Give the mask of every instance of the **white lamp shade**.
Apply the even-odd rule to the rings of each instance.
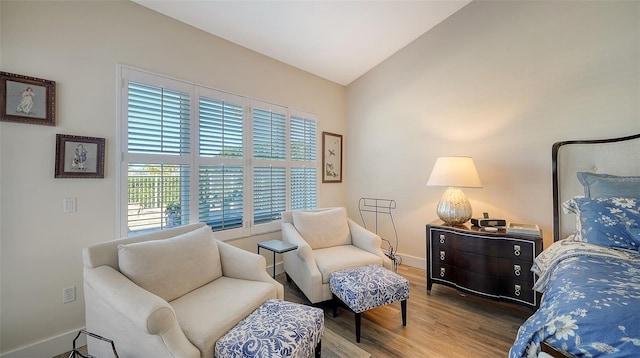
[[[477,188],[482,187],[481,182],[474,163],[471,157],[456,156],[452,157],[438,157],[431,174],[427,183],[428,186],[464,187],[471,188]]]
[[[459,225],[469,220],[472,215],[472,209],[470,204],[460,187],[474,188],[478,188],[482,186],[473,159],[469,157],[438,157],[431,174],[427,183],[428,186],[445,186],[447,188],[440,201],[437,208],[437,215],[445,224],[452,225]]]

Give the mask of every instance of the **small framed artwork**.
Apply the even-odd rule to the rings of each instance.
[[[55,82],[48,80],[20,75],[4,72],[0,72],[0,121],[6,121],[55,126]]]
[[[322,162],[323,170],[322,183],[342,183],[342,135],[326,132],[322,132]]]
[[[56,134],[56,151],[55,178],[104,178],[105,142],[104,138],[78,136],[70,135]]]

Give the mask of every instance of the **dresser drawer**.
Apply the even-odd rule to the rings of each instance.
[[[453,248],[444,246],[434,246],[431,251],[432,259],[434,263],[440,263],[453,264],[455,261],[456,252]]]
[[[457,251],[462,252],[466,252],[475,254],[495,257],[499,257],[500,248],[500,244],[502,240],[497,240],[474,236],[458,236],[455,241],[455,247]]]
[[[468,271],[481,273],[487,276],[494,276],[497,278],[503,270],[500,261],[494,257],[487,256],[464,252],[458,252],[455,257],[455,263],[456,267]]]
[[[464,270],[457,269],[455,273],[455,282],[460,286],[475,291],[491,295],[498,296],[500,293],[499,280],[494,277]]]
[[[532,288],[533,286],[532,282],[523,281],[519,280],[515,280],[510,278],[501,277],[500,280],[501,292],[501,296],[509,298],[519,300],[534,304],[534,292]]]
[[[505,239],[501,241],[499,246],[500,250],[500,257],[509,259],[532,260],[535,256],[534,257],[535,250],[535,246],[534,242],[530,241],[525,241]]]
[[[432,230],[432,246],[434,247],[438,246],[443,247],[454,247],[454,242],[456,238],[456,234],[444,231],[438,230]]]
[[[506,277],[510,278],[529,282],[533,282],[534,276],[531,271],[532,263],[529,261],[525,261],[508,259],[500,258],[499,260],[500,272],[500,276]]]
[[[435,263],[433,265],[433,270],[429,274],[432,278],[444,280],[454,282],[455,280],[455,270],[456,272],[455,266],[445,264]]]

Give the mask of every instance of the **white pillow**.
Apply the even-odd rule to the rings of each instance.
[[[343,207],[320,211],[293,211],[293,224],[297,230],[312,249],[316,249],[351,244],[351,237],[348,225],[346,211]]]
[[[184,295],[222,276],[222,271],[218,249],[213,233],[208,225],[196,230],[167,239],[148,241],[123,245],[118,245],[118,258],[120,270],[124,275],[139,286],[167,301],[171,301]]]

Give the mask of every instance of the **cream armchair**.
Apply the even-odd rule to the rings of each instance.
[[[330,274],[335,271],[372,264],[378,264],[390,269],[392,265],[391,261],[384,253],[381,248],[381,237],[367,230],[347,217],[345,208],[330,208],[304,211],[283,211],[282,228],[282,241],[297,245],[297,249],[283,254],[284,267],[288,280],[293,280],[300,289],[312,303],[328,300],[332,298],[329,283]]]
[[[97,244],[83,250],[86,330],[113,340],[120,357],[206,357],[213,358],[215,342],[265,301],[271,298],[284,299],[283,287],[266,272],[266,263],[263,257],[214,239],[211,229],[204,224],[193,224],[159,232]],[[109,344],[88,337],[88,350],[91,355],[101,357],[113,356]]]

